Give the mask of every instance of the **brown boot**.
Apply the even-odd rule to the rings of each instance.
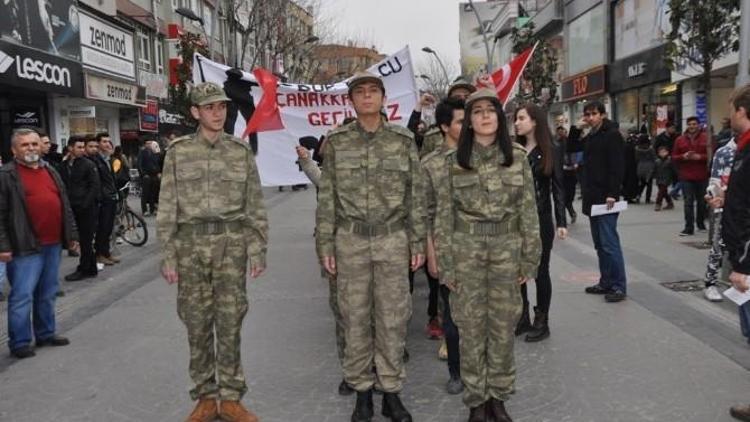
[[[750,406],[744,405],[740,405],[738,406],[734,406],[730,409],[730,413],[733,418],[743,421],[750,421]]]
[[[109,255],[107,258],[111,261],[116,264],[121,262],[120,258],[117,257],[113,255]]]
[[[96,259],[98,263],[104,264],[105,265],[110,266],[115,264],[116,263],[109,258],[101,255],[98,255]]]
[[[215,420],[218,416],[218,409],[217,402],[215,399],[202,398],[198,402],[195,408],[186,421],[187,422],[211,422]]]
[[[220,416],[222,420],[229,422],[258,422],[258,418],[238,401],[222,401],[220,407]]]

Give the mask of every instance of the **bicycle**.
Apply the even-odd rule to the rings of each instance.
[[[127,203],[128,190],[131,188],[131,182],[127,182],[120,190],[120,198],[117,207],[115,217],[115,223],[111,242],[116,243],[117,239],[120,238],[127,243],[133,246],[139,247],[144,245],[148,239],[148,234],[147,225],[144,219],[129,207]]]

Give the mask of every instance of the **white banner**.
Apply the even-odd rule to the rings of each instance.
[[[297,159],[295,148],[303,137],[319,138],[347,117],[356,115],[348,100],[346,80],[330,85],[315,85],[292,83],[278,83],[277,100],[284,129],[258,133],[258,153],[256,159],[263,186],[284,186],[310,182],[296,163]],[[221,84],[233,102],[228,115],[228,125],[237,137],[243,135],[247,122],[261,99],[263,92],[253,74],[243,71],[241,80],[236,77],[228,78],[232,73],[229,66],[213,62],[202,56],[196,55],[193,68],[193,82],[198,83],[206,81]],[[382,76],[387,96],[385,108],[389,121],[405,127],[417,101],[417,92],[410,53],[408,46],[395,54],[387,57],[367,70]]]

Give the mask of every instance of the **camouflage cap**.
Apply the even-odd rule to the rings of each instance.
[[[193,105],[200,106],[217,102],[230,101],[226,95],[222,87],[215,83],[211,82],[204,82],[193,87],[190,96],[191,101]]]
[[[488,88],[483,88],[476,91],[469,96],[465,104],[466,110],[469,110],[473,104],[475,102],[479,100],[489,100],[502,106],[495,90]]]
[[[464,79],[458,78],[453,82],[449,88],[447,94],[450,98],[452,93],[455,89],[464,89],[468,90],[470,94],[476,92],[478,88],[472,84]]]
[[[349,91],[353,89],[357,86],[363,83],[370,82],[374,83],[384,90],[384,85],[382,80],[379,76],[367,71],[362,71],[354,74],[352,78],[348,82]]]

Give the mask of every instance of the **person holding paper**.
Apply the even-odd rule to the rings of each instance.
[[[590,126],[590,132],[584,139],[584,159],[586,163],[583,190],[583,213],[589,217],[593,242],[597,253],[600,272],[600,280],[597,284],[586,288],[585,293],[604,295],[607,302],[618,302],[626,299],[626,277],[622,252],[617,227],[618,213],[610,213],[602,215],[592,215],[592,206],[606,204],[607,209],[613,209],[620,196],[624,173],[624,163],[623,159],[624,141],[614,122],[606,118],[606,109],[601,102],[593,101],[586,104],[584,108],[584,124]]]
[[[722,234],[733,270],[729,278],[734,288],[743,293],[748,291],[750,283],[750,83],[735,90],[730,99],[730,117],[732,128],[738,135],[736,139],[737,148],[732,171],[727,190],[722,218]],[[730,413],[733,417],[745,421],[750,421],[750,406],[745,405],[731,407]],[[744,304],[740,309],[741,320],[748,304]]]

